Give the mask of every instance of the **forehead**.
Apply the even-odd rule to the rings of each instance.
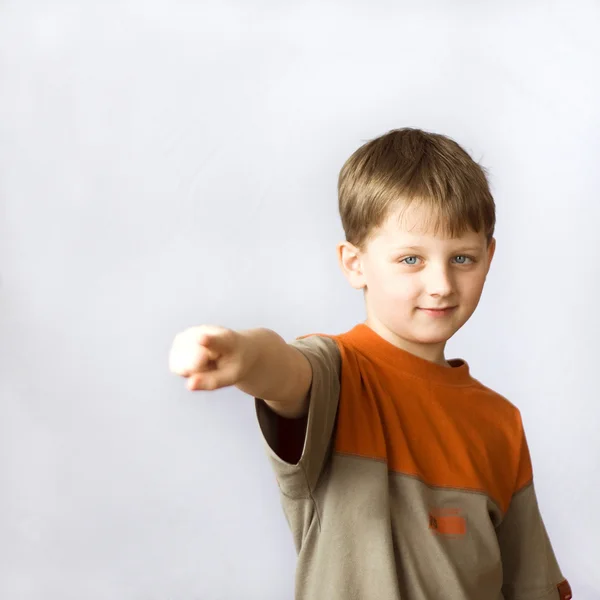
[[[378,239],[380,243],[398,245],[422,245],[428,242],[437,244],[444,243],[454,245],[458,243],[483,244],[486,236],[481,232],[475,232],[468,229],[453,238],[446,230],[442,217],[431,208],[417,203],[395,209],[390,212],[380,227],[373,233],[373,240]]]

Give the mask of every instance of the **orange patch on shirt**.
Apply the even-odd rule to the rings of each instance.
[[[443,508],[441,509],[434,509],[430,511],[429,518],[429,529],[435,534],[453,536],[463,536],[466,532],[466,520],[462,514],[461,509],[455,508]]]

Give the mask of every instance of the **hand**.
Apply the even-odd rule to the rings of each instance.
[[[215,390],[219,388],[235,385],[247,372],[250,367],[251,361],[250,351],[243,333],[221,327],[208,325],[202,325],[189,328],[176,335],[169,354],[169,367],[172,373],[188,378],[187,386],[188,390]]]

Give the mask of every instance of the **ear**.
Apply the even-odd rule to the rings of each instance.
[[[347,241],[339,242],[336,248],[339,265],[344,275],[347,279],[352,287],[356,289],[362,289],[366,287],[366,283],[363,271],[362,258],[362,252],[355,246]]]
[[[486,274],[488,273],[495,253],[496,247],[496,239],[492,238],[489,243],[487,251],[488,253],[488,262]]]

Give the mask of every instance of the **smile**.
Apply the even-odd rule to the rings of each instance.
[[[428,308],[420,308],[418,309],[428,315],[436,317],[440,317],[448,315],[454,311],[458,307],[454,306],[452,307],[447,307],[434,309]]]

